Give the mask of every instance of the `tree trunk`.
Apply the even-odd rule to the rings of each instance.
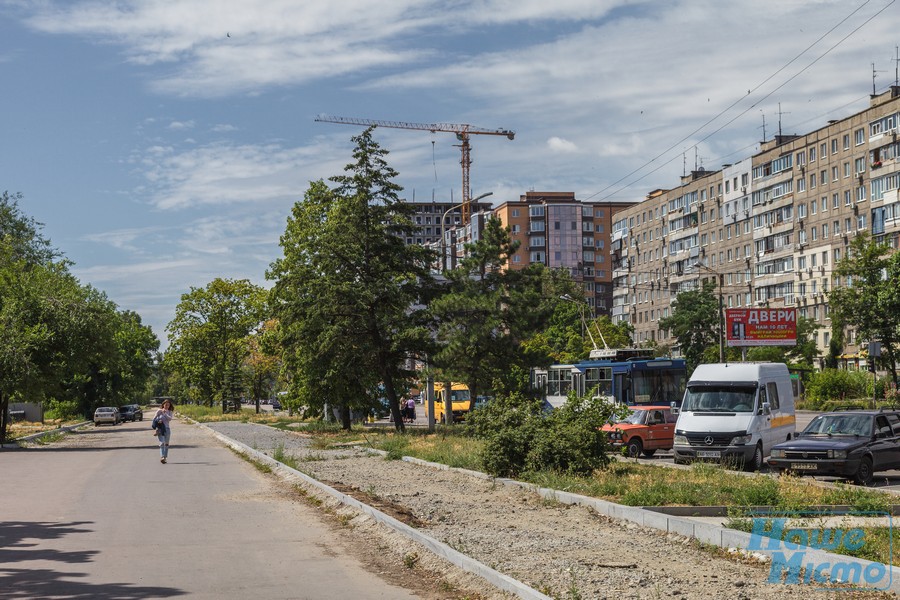
[[[352,427],[351,416],[351,411],[349,405],[345,404],[340,407],[340,409],[342,428],[346,431],[350,431]]]
[[[444,423],[448,425],[453,423],[452,400],[452,382],[448,381],[444,383]]]
[[[385,392],[389,405],[396,431],[405,432],[405,427],[403,420],[398,398],[392,377],[386,368],[382,367],[383,381]]]
[[[4,395],[2,391],[0,391],[0,446],[6,442],[7,429],[8,425],[8,409],[9,401],[8,396]]]

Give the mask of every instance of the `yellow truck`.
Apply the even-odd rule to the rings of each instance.
[[[467,385],[460,383],[451,383],[450,389],[453,417],[454,422],[464,421],[466,416],[470,409],[470,394]],[[446,392],[444,383],[434,383],[435,396],[434,409],[436,422],[443,422],[445,411]],[[425,405],[426,417],[428,408],[427,403]]]

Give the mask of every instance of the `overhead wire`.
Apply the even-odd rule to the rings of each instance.
[[[584,199],[588,200],[601,194],[649,166],[670,152],[715,121],[791,65],[839,27],[871,1],[865,0],[864,2],[806,48],[767,78],[749,90],[747,95],[740,98],[702,125],[649,160],[645,163],[599,191]],[[754,108],[814,65],[893,4],[897,0],[890,0],[887,4],[816,58],[796,73],[728,121],[702,138],[691,147],[695,147],[708,139]],[[679,155],[675,155],[667,161],[608,195],[601,198],[600,201],[607,200],[662,168],[676,159]]]

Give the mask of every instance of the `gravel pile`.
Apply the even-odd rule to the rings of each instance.
[[[310,437],[251,423],[223,422],[208,424],[212,429],[269,455],[279,451],[300,461],[301,471],[394,515],[407,515],[408,522],[463,553],[550,596],[561,599],[616,598],[645,598],[706,599],[834,598],[834,592],[816,592],[808,586],[767,584],[768,565],[740,555],[702,549],[692,540],[600,516],[587,508],[548,502],[535,494],[451,471],[440,470],[401,461],[389,461],[359,446],[327,451],[311,448]],[[842,593],[843,598],[882,598],[895,596],[873,592]],[[478,592],[485,597],[505,597],[487,586]],[[407,555],[413,550],[401,548]]]

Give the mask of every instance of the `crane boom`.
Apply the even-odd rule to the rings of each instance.
[[[477,127],[467,124],[437,123],[418,123],[323,115],[319,115],[314,121],[365,126],[376,126],[392,128],[417,130],[454,133],[460,142],[463,186],[462,219],[463,224],[469,223],[471,212],[470,167],[471,161],[469,135],[487,135],[504,136],[511,140],[516,136],[514,131],[502,129],[489,129]]]

